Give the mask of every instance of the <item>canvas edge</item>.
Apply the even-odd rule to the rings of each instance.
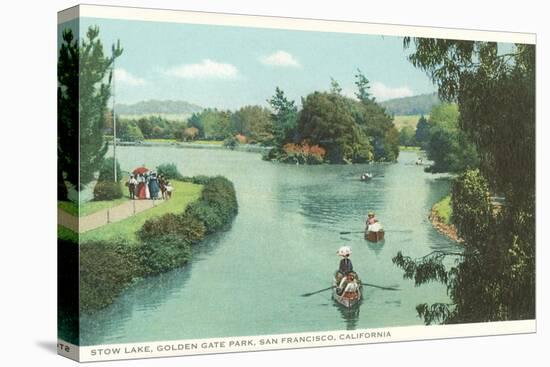
[[[496,42],[505,42],[527,44],[536,44],[536,33],[484,30],[389,24],[335,20],[328,20],[274,16],[250,15],[163,9],[97,5],[89,4],[81,4],[58,12],[58,24],[82,17],[144,21],[215,25],[276,29],[342,33],[365,34],[391,36],[402,36]]]

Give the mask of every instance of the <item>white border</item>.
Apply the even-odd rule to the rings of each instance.
[[[510,321],[464,324],[423,326],[412,326],[385,328],[298,333],[254,336],[195,339],[116,344],[107,344],[80,347],[61,340],[58,341],[58,354],[82,362],[136,359],[211,354],[305,348],[396,342],[449,338],[535,333],[536,329],[536,320],[522,320],[520,321]],[[261,340],[276,340],[276,343],[260,345]],[[299,337],[308,339],[304,341],[291,340]]]
[[[442,28],[383,24],[291,18],[229,14],[140,8],[92,5],[85,4],[58,12],[58,24],[81,17],[150,21],[195,24],[203,24],[261,28],[342,33],[383,35],[388,36],[405,36],[480,41],[503,42],[530,44],[536,44],[536,34]]]

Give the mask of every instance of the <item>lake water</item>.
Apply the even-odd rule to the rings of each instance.
[[[417,156],[416,152],[401,152],[398,164],[297,166],[262,161],[260,154],[220,150],[200,150],[169,147],[121,147],[116,151],[123,170],[130,170],[145,163],[149,168],[164,163],[176,163],[183,175],[224,175],[235,184],[239,206],[239,213],[228,231],[216,235],[194,249],[193,259],[183,268],[139,281],[126,290],[110,307],[81,319],[81,345],[202,338],[399,326],[422,324],[414,308],[418,303],[449,302],[445,287],[438,283],[415,287],[412,281],[403,279],[403,272],[390,261],[400,250],[412,257],[422,256],[436,249],[457,249],[455,245],[434,230],[427,218],[431,205],[448,193],[450,183],[447,177],[425,173],[422,167],[414,165]],[[336,251],[342,245],[352,246],[352,264],[364,282],[385,286],[399,287],[401,291],[387,291],[370,287],[364,287],[364,298],[359,308],[351,313],[334,303],[329,290],[306,298],[299,295],[328,287],[339,260]],[[365,241],[361,233],[341,235],[340,231],[362,231],[368,210],[374,210],[387,231],[384,243],[373,244]],[[360,173],[370,171],[376,178],[366,183],[359,180]]]

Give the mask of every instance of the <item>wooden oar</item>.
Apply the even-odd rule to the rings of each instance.
[[[312,295],[320,293],[331,289],[335,287],[336,286],[330,286],[330,287],[313,292],[309,293],[302,294],[301,296],[304,297],[308,297]]]
[[[412,233],[412,230],[384,230],[384,232],[395,233],[395,232],[400,233]],[[363,233],[366,231],[345,231],[343,232],[339,232],[339,234],[348,234],[359,233]]]
[[[364,286],[368,286],[385,290],[395,291],[399,291],[401,289],[390,287],[385,287],[372,284],[368,283],[360,283]],[[331,289],[335,287],[336,286],[331,286],[314,292],[302,294],[301,296],[304,297],[308,297],[312,295],[320,293]]]
[[[399,291],[401,289],[390,287],[384,287],[372,284],[366,283],[362,283],[362,285],[367,286],[373,287],[385,290],[395,291]]]

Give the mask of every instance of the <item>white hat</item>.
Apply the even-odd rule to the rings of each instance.
[[[340,256],[346,256],[351,255],[352,252],[351,247],[347,246],[341,246],[337,252],[337,254]]]

